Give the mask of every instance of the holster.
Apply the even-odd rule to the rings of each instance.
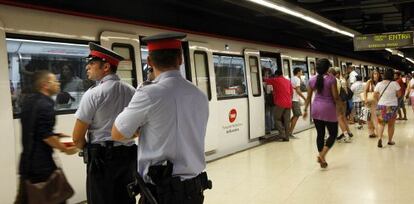
[[[199,175],[193,178],[181,181],[180,177],[172,177],[173,164],[167,160],[167,165],[163,165],[151,166],[149,168],[148,175],[155,184],[149,188],[155,190],[156,197],[160,204],[170,200],[175,200],[179,203],[184,199],[193,195],[201,193],[205,190],[212,188],[212,184],[211,180],[208,180],[207,173],[205,172],[200,173]]]
[[[88,151],[87,144],[83,147],[82,152],[81,150],[78,154],[78,156],[83,158],[84,165],[85,164],[89,163],[89,155]]]

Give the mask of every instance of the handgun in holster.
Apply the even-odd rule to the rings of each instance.
[[[173,163],[169,162],[171,161],[166,161],[166,165],[154,165],[149,167],[148,171],[148,175],[151,179],[156,185],[160,185],[164,180],[172,178],[173,167]]]
[[[89,162],[89,157],[88,146],[87,144],[83,147],[82,152],[81,150],[78,154],[78,156],[83,158],[83,162],[86,164],[90,163]]]

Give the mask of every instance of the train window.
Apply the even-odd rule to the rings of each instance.
[[[258,58],[253,56],[251,56],[249,57],[249,61],[251,80],[251,84],[253,96],[259,96],[261,95],[260,80],[260,75],[258,65]]]
[[[294,60],[293,59],[292,64],[293,69],[297,67],[301,68],[303,73],[302,78],[301,77],[302,82],[306,85],[308,84],[309,76],[307,65],[306,61],[300,61]]]
[[[315,62],[311,61],[310,64],[310,76],[312,76],[316,75],[316,69]]]
[[[79,44],[61,43],[46,41],[39,41],[10,38],[6,38],[9,67],[10,88],[12,96],[12,101],[14,117],[18,117],[21,110],[21,102],[24,97],[33,92],[32,82],[31,77],[35,71],[42,70],[48,70],[55,74],[59,80],[61,85],[61,93],[54,97],[56,101],[56,106],[57,114],[68,113],[73,113],[77,108],[80,100],[85,91],[95,83],[87,79],[85,67],[86,65],[86,58],[89,53],[89,47],[85,44]]]
[[[215,71],[216,82],[216,86],[218,99],[225,99],[241,97],[246,97],[247,95],[246,85],[245,70],[244,58],[239,56],[217,55],[213,55],[213,59]]]
[[[287,78],[289,79],[290,77],[290,63],[288,59],[284,59],[283,62],[283,75]]]
[[[273,57],[261,57],[260,59],[260,63],[262,67],[262,69],[268,68],[271,69],[271,74],[273,75],[278,68],[277,59]]]
[[[347,71],[347,65],[346,64],[342,64],[341,71],[341,75],[344,76],[345,76],[345,75]]]
[[[201,90],[207,95],[209,100],[211,99],[210,80],[209,81],[208,62],[207,53],[205,52],[199,51],[195,51],[194,54],[195,73],[196,77],[196,81],[197,87]]]
[[[147,63],[148,52],[148,48],[146,44],[145,43],[141,41],[141,66],[143,70],[142,69],[143,79],[145,81],[147,81],[148,75],[149,66]],[[180,67],[180,72],[183,77],[186,78],[186,72],[185,65],[183,62]],[[184,60],[184,56],[182,56],[183,58]]]
[[[118,64],[117,74],[120,78],[123,81],[135,87],[137,87],[136,73],[136,68],[134,54],[134,49],[132,45],[126,44],[114,43],[112,46],[112,50],[117,53],[123,57],[124,57],[124,60],[120,61],[119,66]]]

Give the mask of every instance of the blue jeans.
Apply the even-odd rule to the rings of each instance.
[[[274,123],[275,125],[274,120],[274,108],[276,107],[272,106],[265,106],[265,132],[267,132],[267,133],[271,131],[271,130],[275,128]]]

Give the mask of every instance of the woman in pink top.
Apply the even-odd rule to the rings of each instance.
[[[328,165],[326,161],[326,155],[335,142],[338,132],[338,122],[337,117],[336,104],[339,99],[338,95],[336,79],[333,75],[328,74],[328,70],[331,65],[328,59],[323,58],[323,59],[318,60],[316,65],[317,75],[310,79],[307,98],[304,111],[304,117],[307,117],[307,109],[312,98],[313,93],[315,92],[315,96],[312,105],[311,118],[312,116],[317,132],[317,146],[319,154],[318,161],[322,168],[326,168]],[[328,138],[325,142],[325,130],[327,127],[329,134]]]

